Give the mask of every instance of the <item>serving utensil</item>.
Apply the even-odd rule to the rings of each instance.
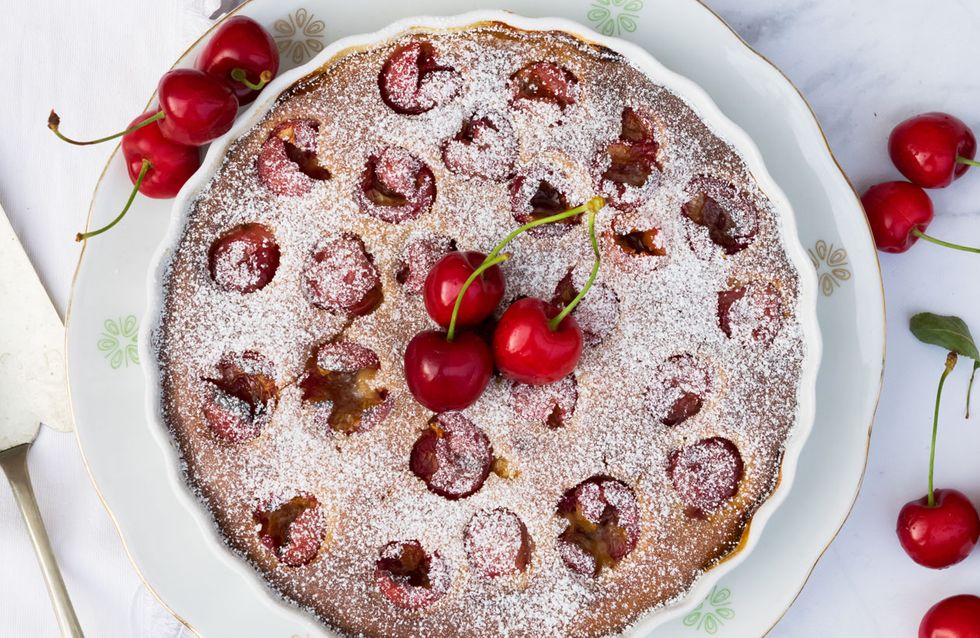
[[[0,464],[10,483],[36,552],[63,637],[81,638],[83,634],[52,550],[35,498],[28,471],[27,455],[42,423],[63,427],[69,424],[67,384],[63,348],[64,330],[63,325],[5,215],[0,207]]]

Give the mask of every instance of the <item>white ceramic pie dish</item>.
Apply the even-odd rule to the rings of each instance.
[[[798,239],[796,224],[790,203],[768,173],[760,153],[751,139],[720,112],[708,95],[694,83],[666,69],[643,49],[620,39],[603,36],[572,21],[554,18],[526,18],[498,11],[479,11],[452,17],[420,17],[404,19],[374,33],[349,37],[333,42],[308,63],[280,76],[264,91],[257,102],[241,115],[230,132],[212,144],[201,168],[185,186],[174,203],[169,230],[151,261],[147,283],[148,307],[141,324],[139,345],[146,381],[146,414],[148,423],[162,453],[167,457],[168,481],[180,505],[199,532],[199,541],[211,552],[220,553],[221,573],[206,569],[210,584],[219,588],[227,578],[259,588],[286,613],[297,613],[274,593],[248,564],[234,556],[224,545],[209,515],[184,482],[178,457],[160,411],[160,376],[151,347],[151,331],[157,327],[162,309],[164,273],[180,237],[193,200],[218,169],[229,146],[263,117],[280,93],[345,50],[379,44],[413,28],[436,29],[458,28],[477,23],[498,21],[525,30],[561,30],[620,53],[653,80],[685,100],[716,135],[734,146],[777,212],[782,243],[789,258],[799,274],[800,294],[796,311],[806,347],[798,391],[797,423],[787,440],[779,484],[755,514],[737,550],[698,580],[684,599],[646,614],[630,631],[641,636],[686,613],[710,592],[719,579],[746,559],[756,547],[766,523],[786,497],[795,477],[797,461],[809,434],[814,419],[816,378],[821,349],[816,313],[817,283],[808,258]],[[261,635],[253,624],[233,635]],[[316,625],[320,632],[330,635],[322,626]]]

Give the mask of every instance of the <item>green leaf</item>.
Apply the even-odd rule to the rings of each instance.
[[[915,314],[911,319],[909,326],[911,331],[917,339],[925,343],[939,346],[963,356],[969,357],[975,361],[980,360],[980,354],[968,327],[962,319],[954,316],[942,316],[927,312]]]

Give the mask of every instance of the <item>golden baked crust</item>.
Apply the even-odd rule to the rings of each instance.
[[[257,126],[232,145],[221,168],[195,201],[167,272],[164,310],[156,334],[163,381],[163,412],[185,463],[184,472],[230,546],[253,564],[271,586],[340,631],[365,636],[602,636],[622,629],[643,613],[683,595],[700,574],[735,550],[754,512],[778,482],[784,441],[796,420],[796,396],[804,347],[797,317],[798,277],[781,244],[776,214],[735,151],[712,133],[688,106],[616,54],[558,32],[523,32],[504,25],[480,25],[451,32],[414,32],[363,50],[346,52],[285,92]],[[454,501],[433,493],[409,470],[409,452],[431,415],[408,394],[402,375],[402,351],[412,335],[430,327],[418,289],[406,284],[403,260],[408,246],[425,239],[452,240],[460,249],[486,251],[518,223],[512,211],[512,178],[490,165],[491,179],[448,171],[441,147],[475,111],[495,113],[511,125],[518,141],[513,176],[550,176],[574,205],[596,193],[604,150],[620,136],[624,108],[642,112],[654,126],[661,172],[645,199],[605,208],[598,218],[604,262],[597,288],[576,312],[595,330],[562,400],[574,406],[556,429],[541,418],[554,405],[497,377],[480,400],[462,413],[486,433],[494,452],[513,470],[506,479],[492,473],[476,494]],[[555,511],[565,491],[598,474],[613,477],[632,488],[640,508],[638,545],[619,564],[594,576],[572,572],[556,550],[565,522]],[[330,430],[302,398],[301,378],[316,347],[330,341],[354,342],[376,353],[379,366],[370,383],[386,391],[385,415],[367,429],[349,434]],[[257,437],[237,442],[219,439],[207,425],[202,410],[225,355],[258,352],[270,363],[278,394]],[[380,278],[383,301],[370,314],[354,317],[312,305],[301,283],[312,252],[324,241],[352,235],[360,239]],[[402,146],[431,169],[437,190],[431,209],[398,224],[363,213],[357,202],[366,158],[384,146]],[[593,259],[583,226],[572,226],[560,233],[527,233],[510,245],[515,257],[505,265],[509,300],[524,294],[550,298],[567,273],[580,286]],[[432,43],[442,63],[459,71],[462,86],[447,102],[420,114],[397,114],[379,98],[378,72],[395,47],[420,40]],[[735,496],[701,517],[680,497],[667,472],[674,451],[710,437],[725,437],[737,446],[745,467]],[[374,565],[387,542],[416,540],[446,561],[452,582],[443,598],[419,610],[399,609],[379,592]],[[261,223],[273,232],[282,257],[271,283],[246,295],[217,286],[208,268],[208,251],[216,237],[242,223]],[[330,174],[301,196],[276,195],[259,178],[255,160],[275,127],[300,118],[317,121],[317,157]],[[488,580],[469,566],[462,533],[474,512],[507,508],[523,520],[533,545],[527,573]],[[314,494],[323,516],[323,542],[311,563],[291,567],[260,541],[254,513],[299,495]],[[758,215],[743,248],[729,253],[684,214],[684,206],[705,189],[703,175],[733,186],[734,198]],[[561,64],[579,81],[574,105],[514,105],[507,86],[513,72],[541,59]],[[707,372],[698,413],[673,426],[661,420],[663,395],[688,356]],[[653,228],[664,255],[637,255],[623,249],[613,236]],[[779,303],[761,328],[749,304],[759,290],[762,298]],[[747,286],[724,322],[719,321],[719,294]]]

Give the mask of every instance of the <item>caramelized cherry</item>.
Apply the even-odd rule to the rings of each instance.
[[[658,381],[648,391],[646,403],[651,413],[660,423],[669,427],[676,426],[699,413],[711,388],[711,381],[708,369],[690,354],[679,354],[671,357],[658,366],[655,375]]]
[[[492,510],[482,510],[475,513],[467,524],[464,533],[464,546],[470,565],[485,577],[492,578],[523,572],[528,568],[531,552],[531,541],[525,525],[516,514],[506,509],[499,508]]]
[[[598,164],[602,171],[598,184],[600,191],[621,207],[635,207],[649,199],[651,188],[659,184],[659,178],[663,167],[658,158],[660,147],[654,136],[655,132],[653,123],[648,117],[631,108],[627,108],[623,111],[620,137],[608,145],[604,153],[598,160]]]
[[[448,591],[451,583],[451,574],[447,563],[438,552],[430,555],[417,540],[391,542],[384,546],[375,565],[375,580],[381,592],[392,604],[404,609],[420,609],[434,603]]]
[[[590,478],[565,492],[558,505],[557,514],[569,523],[558,539],[558,550],[567,567],[578,574],[597,576],[605,568],[614,567],[636,547],[639,535],[639,510],[634,492],[627,484],[608,476],[598,475]]]
[[[442,413],[432,418],[413,446],[410,458],[410,470],[424,482],[430,491],[451,500],[467,497],[479,490],[489,475],[493,458],[491,445],[484,431],[459,413]]]
[[[443,235],[414,239],[406,247],[395,273],[395,278],[397,282],[403,285],[405,292],[414,294],[422,292],[429,272],[443,256],[457,248],[455,240]]]
[[[499,181],[506,179],[511,173],[517,157],[518,148],[516,135],[510,123],[504,116],[497,114],[476,114],[464,120],[458,134],[446,141],[442,148],[443,160],[448,169],[456,174]]]
[[[436,195],[435,179],[430,168],[407,150],[399,147],[388,147],[368,157],[356,195],[361,211],[389,223],[398,223],[414,219],[431,208]]]
[[[257,168],[260,181],[275,194],[287,196],[299,196],[310,192],[316,181],[330,180],[331,172],[320,164],[318,157],[318,144],[319,122],[307,119],[285,121],[273,129],[261,149],[257,161]]]
[[[260,290],[269,284],[276,274],[280,261],[280,248],[273,234],[266,226],[255,223],[246,223],[227,230],[212,243],[208,252],[208,262],[211,278],[222,290],[247,294]]]
[[[299,381],[303,401],[313,404],[317,407],[315,420],[319,426],[348,434],[369,429],[384,419],[391,410],[387,388],[375,388],[372,382],[381,364],[376,354],[369,349],[351,342],[332,342],[321,345],[308,362],[304,376]]]
[[[574,74],[566,68],[554,63],[541,61],[528,64],[513,74],[510,80],[510,86],[514,102],[519,104],[523,101],[540,102],[553,104],[562,110],[572,105],[576,102],[578,91],[578,81]]]
[[[686,190],[693,195],[682,207],[682,215],[693,223],[694,227],[687,226],[692,247],[697,255],[702,258],[709,258],[715,251],[700,238],[699,234],[706,234],[714,246],[720,247],[726,254],[733,255],[747,248],[758,231],[758,221],[759,213],[749,194],[739,190],[730,183],[713,177],[699,176],[691,181]]]
[[[719,326],[728,338],[740,338],[741,335],[750,336],[752,340],[765,344],[770,344],[784,324],[782,300],[778,289],[775,284],[771,283],[751,283],[724,291],[718,292],[718,310]]]
[[[521,417],[530,421],[539,423],[553,429],[564,427],[568,419],[573,415],[578,398],[577,385],[574,375],[570,375],[553,383],[542,385],[533,385],[516,382],[511,383],[512,404],[516,413]]]
[[[450,101],[458,94],[462,84],[460,75],[453,67],[440,63],[436,49],[430,42],[420,40],[407,43],[395,48],[386,60],[378,77],[378,82],[382,100],[394,111],[401,114],[414,115],[423,113]]]
[[[252,517],[259,528],[258,533],[261,543],[275,554],[280,563],[293,567],[301,566],[312,562],[319,552],[325,533],[325,520],[316,497],[310,494],[302,493],[273,507],[267,505],[257,508]]]
[[[726,502],[737,494],[743,474],[743,462],[740,452],[733,442],[723,437],[713,437],[701,440],[671,453],[668,459],[667,473],[681,501],[685,505],[687,517],[696,518],[705,518],[719,509]]]
[[[213,388],[205,397],[203,407],[204,421],[215,436],[230,443],[240,443],[257,437],[270,417],[271,411],[278,399],[279,392],[275,382],[272,364],[263,356],[253,351],[246,351],[240,354],[225,354],[217,365],[219,377],[204,379]]]
[[[346,233],[338,237],[322,239],[314,250],[303,273],[303,290],[309,302],[317,307],[334,312],[344,313],[350,316],[362,316],[370,313],[381,303],[383,296],[379,274],[370,255],[359,237],[350,233]]]

